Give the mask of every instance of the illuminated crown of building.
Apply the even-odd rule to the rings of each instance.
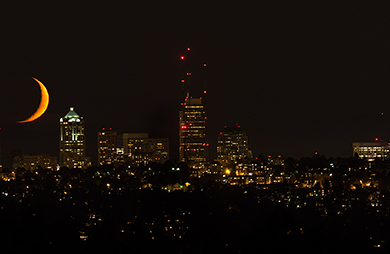
[[[71,107],[69,112],[62,118],[60,119],[61,123],[63,120],[72,121],[81,121],[78,119],[83,119],[83,117],[81,117],[75,112],[73,107]]]

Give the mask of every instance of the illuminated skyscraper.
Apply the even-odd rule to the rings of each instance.
[[[180,161],[188,164],[192,168],[202,168],[208,159],[208,147],[209,145],[207,141],[207,119],[205,110],[202,102],[202,98],[194,98],[186,97],[185,101],[181,104],[181,109],[179,113],[179,122],[180,126],[179,131],[179,149]]]
[[[86,150],[84,123],[83,117],[80,116],[75,112],[73,107],[71,107],[69,112],[62,118],[60,118],[60,167],[77,168],[85,168],[91,165],[90,158],[85,156]]]
[[[249,149],[248,142],[248,138],[245,132],[238,125],[237,127],[227,128],[225,127],[223,131],[219,134],[218,138],[217,151],[217,160],[224,164],[233,164],[240,160],[247,160],[252,159],[252,153]]]

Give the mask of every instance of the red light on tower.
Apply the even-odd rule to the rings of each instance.
[[[183,79],[182,78],[181,83],[184,83],[186,81]]]
[[[180,59],[183,60],[186,58],[183,56],[181,56]]]
[[[378,141],[378,138],[375,138],[375,141]]]
[[[204,90],[204,94],[208,93],[206,92],[208,91]]]
[[[187,50],[190,51],[190,47],[188,47]]]
[[[205,62],[204,65],[205,68],[207,66]]]
[[[186,125],[182,125],[181,128],[182,129],[187,129],[187,126]]]

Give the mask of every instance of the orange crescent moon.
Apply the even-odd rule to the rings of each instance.
[[[39,106],[35,113],[27,119],[22,121],[18,121],[18,123],[24,123],[31,122],[37,119],[42,115],[43,115],[48,107],[49,101],[49,96],[48,92],[46,88],[40,81],[33,77],[32,78],[39,84],[41,91],[41,101]]]

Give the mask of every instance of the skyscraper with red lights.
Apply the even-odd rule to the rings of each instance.
[[[208,147],[209,145],[207,141],[207,118],[203,103],[201,98],[196,98],[186,97],[185,101],[181,104],[181,109],[179,113],[179,122],[180,126],[179,131],[179,151],[180,161],[187,163],[190,167],[199,169],[204,168],[205,163],[208,161]]]

